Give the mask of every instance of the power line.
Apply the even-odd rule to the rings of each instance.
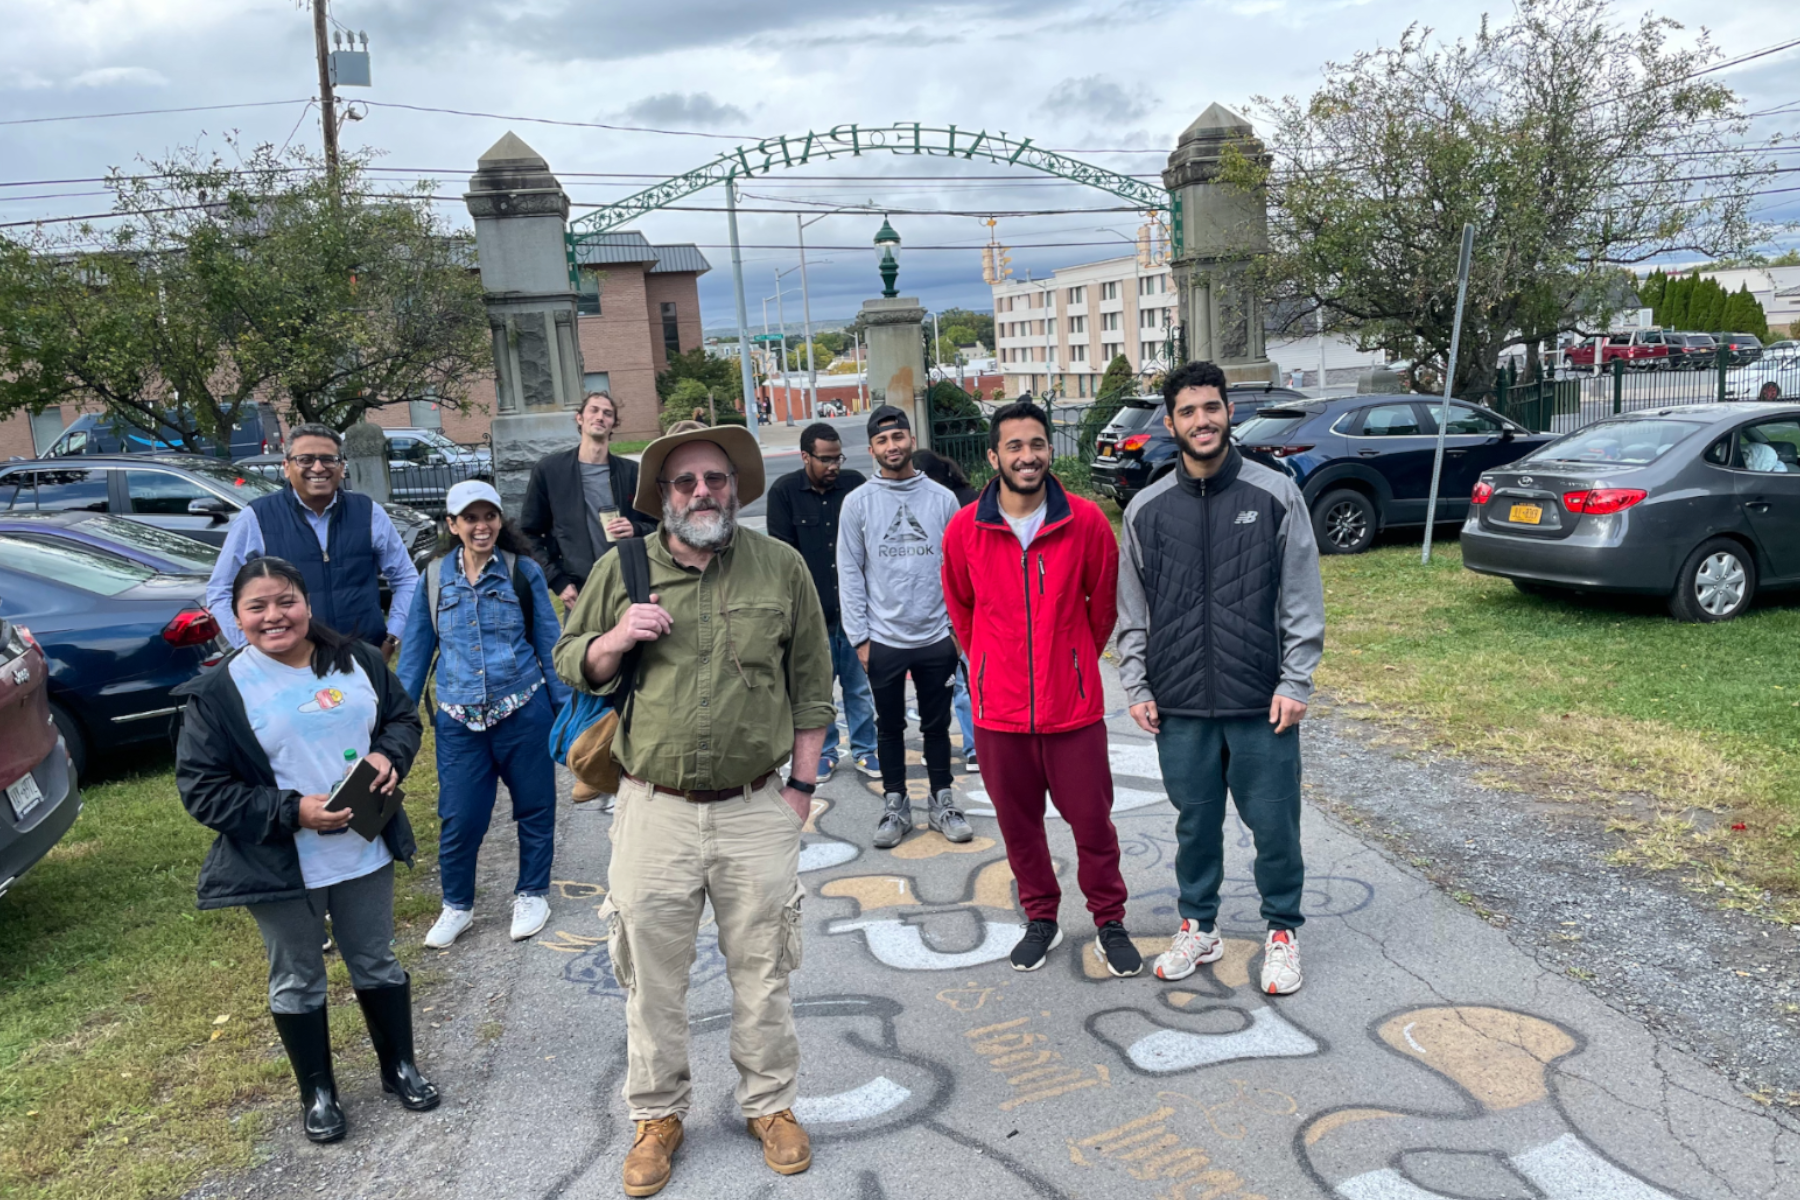
[[[157,115],[279,106],[310,102],[312,97],[280,101],[254,102],[148,110],[139,110],[3,120],[0,125],[8,126],[149,115]]]
[[[581,128],[605,129],[610,131],[644,133],[736,141],[761,140],[750,135],[706,133],[702,132],[588,122],[584,122],[453,109],[384,101],[358,100],[372,107],[381,107],[437,114],[443,114]]]

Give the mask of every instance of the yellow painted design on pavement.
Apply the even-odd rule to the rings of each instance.
[[[820,887],[819,892],[824,897],[853,899],[859,904],[861,912],[890,907],[917,906],[920,902],[913,893],[911,880],[901,876],[861,876],[833,880]]]
[[[1389,1047],[1429,1066],[1456,1082],[1490,1110],[1512,1109],[1546,1098],[1545,1066],[1578,1048],[1573,1037],[1546,1020],[1511,1011],[1475,1006],[1420,1009],[1395,1016],[1382,1025],[1378,1034]]]

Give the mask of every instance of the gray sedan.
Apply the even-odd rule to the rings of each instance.
[[[1570,433],[1512,464],[1481,474],[1461,536],[1465,566],[1475,571],[1511,578],[1522,591],[1574,590],[1664,595],[1676,619],[1709,622],[1729,620],[1746,610],[1758,587],[1800,586],[1800,406],[1750,403],[1685,405],[1611,418]]]

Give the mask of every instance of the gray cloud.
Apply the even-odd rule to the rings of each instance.
[[[1132,94],[1100,75],[1066,78],[1052,88],[1039,108],[1052,116],[1112,123],[1123,123],[1141,118],[1150,110],[1143,97]]]
[[[659,126],[702,128],[715,128],[735,123],[741,126],[749,123],[748,113],[735,105],[718,101],[707,92],[686,93],[667,92],[640,99],[624,109],[620,116],[637,123]]]

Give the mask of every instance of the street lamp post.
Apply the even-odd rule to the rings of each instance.
[[[878,269],[884,284],[883,298],[896,298],[898,294],[896,283],[901,239],[884,213],[883,224],[875,236],[874,243],[878,258]]]

